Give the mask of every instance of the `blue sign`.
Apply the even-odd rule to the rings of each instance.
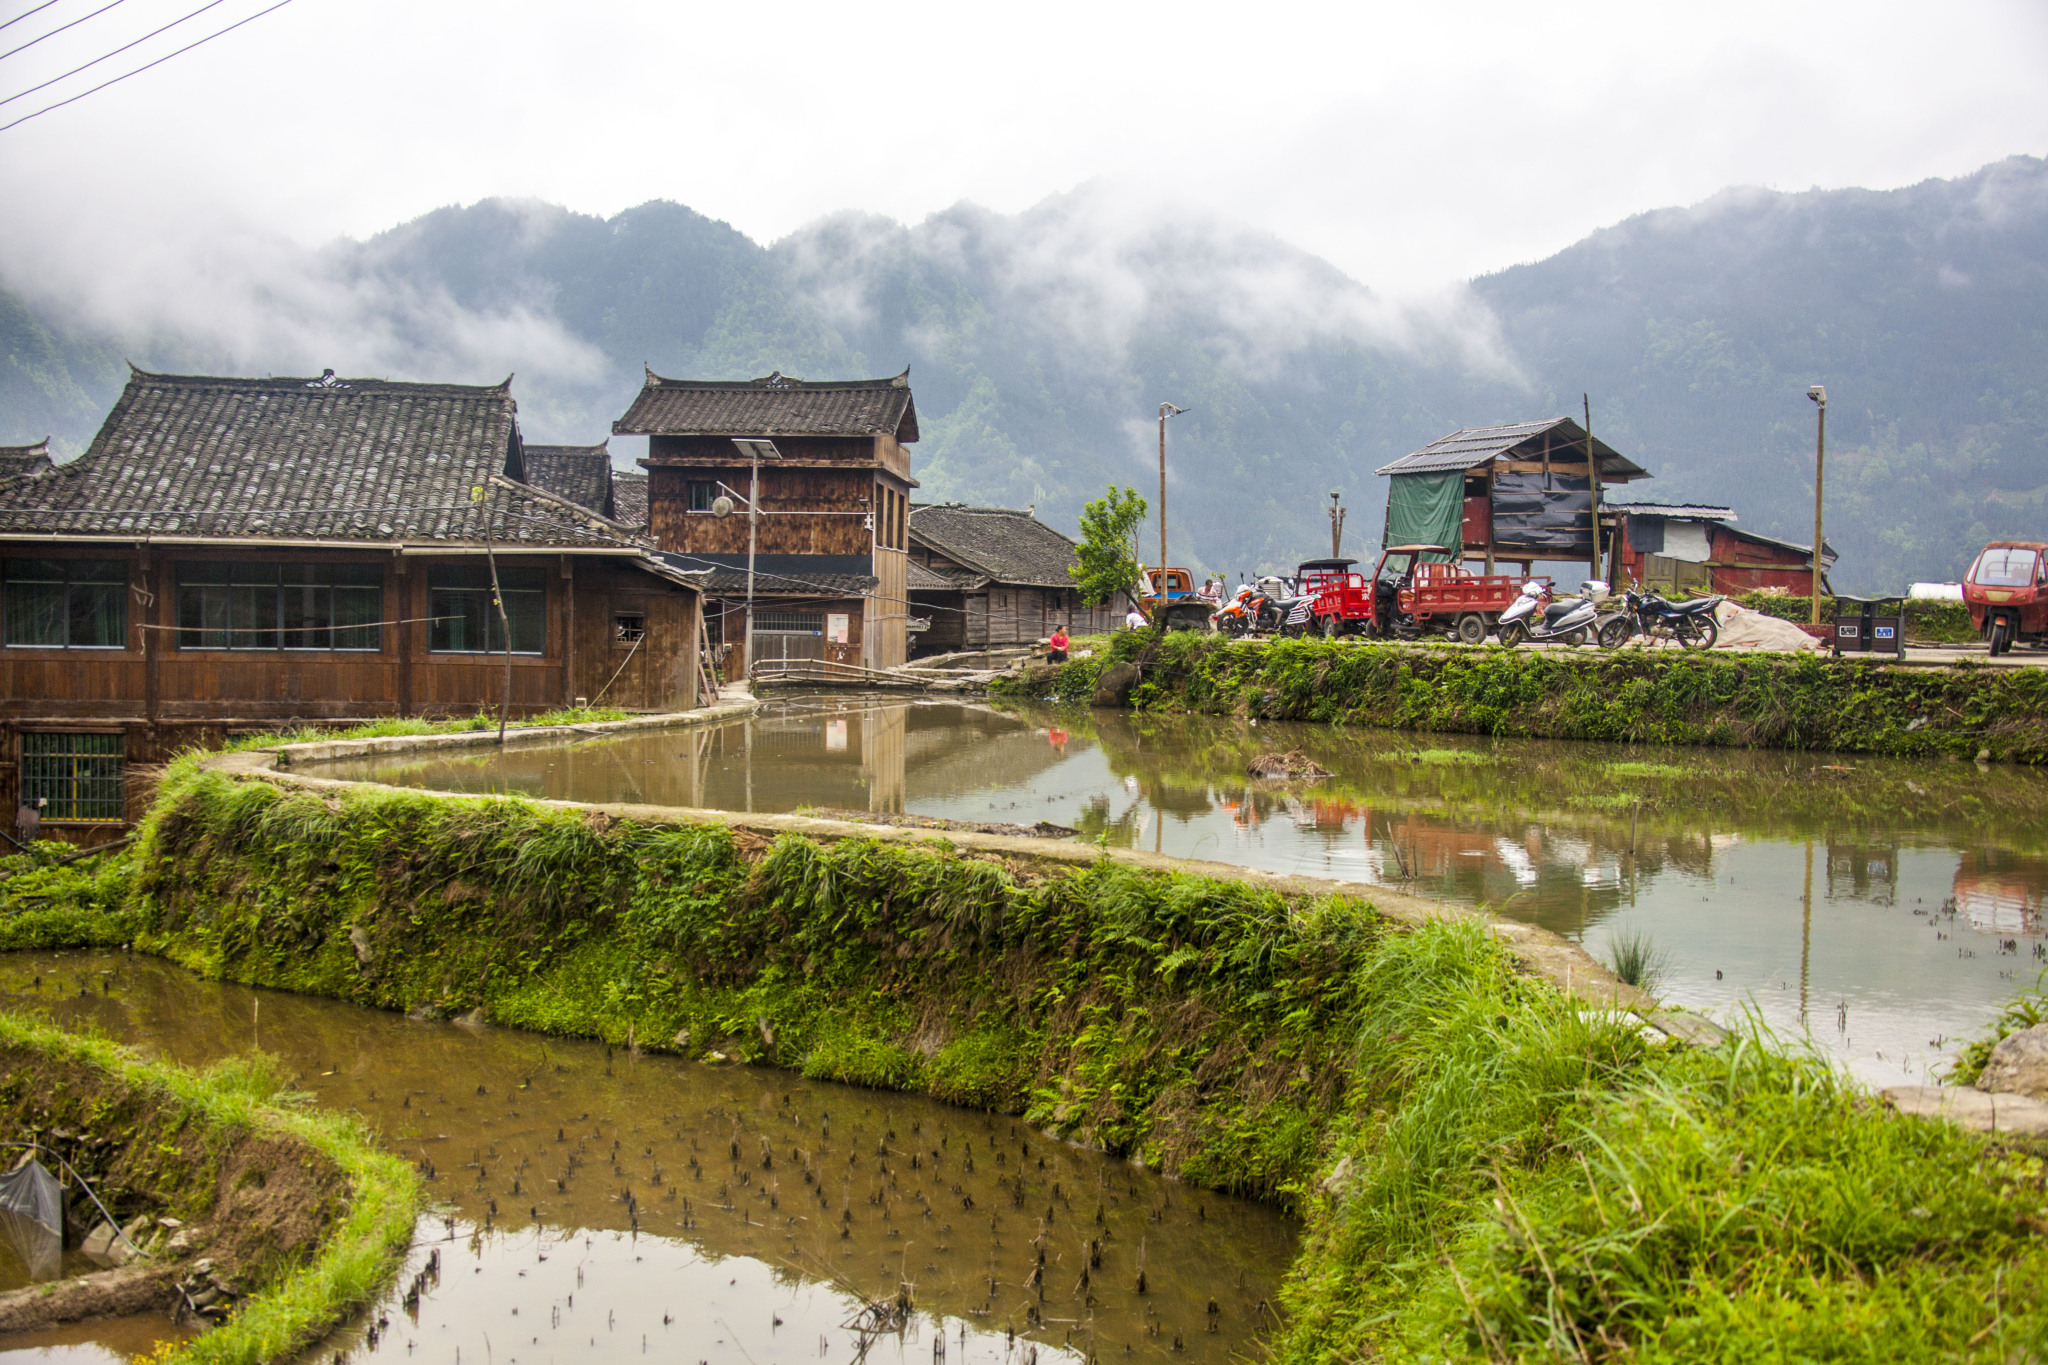
[[[1879,640],[1890,640],[1895,638],[1896,628],[1891,626],[1879,625],[1874,628],[1874,637]]]

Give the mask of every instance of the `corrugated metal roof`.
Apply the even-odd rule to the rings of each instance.
[[[1645,516],[1654,516],[1684,520],[1708,520],[1732,523],[1739,519],[1732,508],[1712,505],[1669,503],[1637,503],[1603,502],[1602,511]]]
[[[700,381],[663,378],[649,369],[642,390],[624,415],[613,424],[613,434],[748,436],[892,436],[905,443],[919,439],[907,369],[902,375],[881,379],[811,382],[776,374],[745,381]]]
[[[1553,459],[1567,459],[1572,448],[1584,449],[1587,434],[1581,425],[1567,416],[1547,419],[1459,430],[1374,471],[1386,475],[1464,470],[1484,465],[1512,451],[1522,458],[1540,458],[1544,436],[1549,435]],[[1623,482],[1648,476],[1647,472],[1596,437],[1592,444],[1599,458],[1601,476],[1604,481]],[[1534,443],[1534,451],[1517,449]]]

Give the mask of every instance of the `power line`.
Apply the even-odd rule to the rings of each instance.
[[[79,18],[43,34],[16,48],[4,53],[0,53],[0,61],[36,45],[47,39],[85,22],[121,4],[125,0],[110,0],[110,3]]]
[[[0,132],[4,132],[42,115],[75,102],[190,51],[289,4],[292,0],[277,0],[277,3],[141,66],[70,97],[52,104],[0,126]]]
[[[56,4],[59,0],[44,0],[44,2],[13,18],[0,23],[0,29],[4,29]]]
[[[7,104],[67,79],[89,68],[107,60],[173,28],[224,2],[224,0],[208,0],[207,4],[149,33],[51,79],[9,96],[0,99],[0,105]]]

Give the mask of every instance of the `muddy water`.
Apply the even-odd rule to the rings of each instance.
[[[279,1056],[318,1105],[363,1114],[392,1149],[418,1164],[443,1210],[422,1225],[419,1248],[385,1304],[311,1358],[481,1363],[657,1358],[742,1364],[853,1360],[864,1306],[910,1287],[915,1309],[905,1330],[874,1336],[865,1359],[968,1362],[1146,1359],[1220,1362],[1250,1350],[1271,1321],[1269,1302],[1295,1248],[1294,1224],[1270,1207],[1183,1188],[1106,1157],[1048,1140],[1018,1123],[911,1097],[807,1081],[784,1072],[706,1065],[495,1029],[416,1021],[333,1002],[206,982],[151,958],[75,953],[0,956],[0,1007],[30,1010],[194,1066],[258,1046]],[[35,1353],[36,1359],[117,1359],[139,1346],[130,1323],[123,1337]]]
[[[765,812],[834,807],[1027,824],[1046,818],[1115,845],[1384,885],[1505,913],[1569,935],[1604,960],[1619,937],[1643,935],[1664,958],[1661,995],[1731,1020],[1752,1009],[1784,1033],[1807,1035],[1873,1084],[1937,1075],[1957,1046],[2048,963],[2048,774],[1993,765],[1773,752],[1650,748],[1415,735],[1314,726],[846,698],[778,702],[758,718],[721,727],[409,762],[332,765],[319,772],[450,790],[505,790],[576,800],[626,800]],[[1300,748],[1335,775],[1315,784],[1272,785],[1246,779],[1252,755]]]

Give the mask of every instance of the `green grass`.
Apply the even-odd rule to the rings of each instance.
[[[434,721],[411,717],[392,717],[353,726],[330,728],[308,725],[254,735],[237,736],[222,747],[226,753],[275,748],[292,744],[497,730],[496,713],[480,711],[470,716]],[[562,708],[508,721],[507,729],[590,724],[630,719],[635,714],[615,708],[571,708]]]
[[[279,1282],[259,1290],[222,1326],[186,1343],[168,1343],[148,1358],[155,1365],[252,1365],[287,1358],[310,1344],[348,1312],[378,1294],[409,1245],[422,1205],[416,1176],[404,1161],[381,1151],[357,1118],[306,1110],[282,1092],[282,1077],[272,1059],[232,1058],[202,1073],[145,1060],[102,1038],[75,1035],[20,1016],[0,1012],[0,1044],[97,1069],[117,1081],[187,1113],[201,1130],[272,1133],[308,1144],[336,1162],[353,1188],[346,1212],[310,1263],[287,1272]]]
[[[719,825],[644,827],[526,803],[355,788],[335,801],[215,774],[190,758],[173,765],[140,843],[129,902],[145,922],[140,945],[215,975],[393,1008],[484,1009],[499,1024],[790,1067],[818,1077],[910,1089],[1005,1112],[1196,1184],[1280,1200],[1306,1219],[1274,1356],[1289,1365],[1361,1361],[2012,1360],[2048,1337],[2048,1171],[2037,1152],[1885,1112],[1814,1057],[1750,1027],[1719,1048],[1684,1048],[1645,1033],[1636,1019],[1566,998],[1470,920],[1400,930],[1351,897],[1306,898],[1252,883],[1099,864],[1044,874],[961,852],[945,841],[753,839]],[[358,964],[349,932],[368,935],[370,966]]]
[[[1693,770],[1681,766],[1645,761],[1624,761],[1606,764],[1604,769],[1610,776],[1621,777],[1674,778],[1693,776]]]
[[[1497,762],[1497,756],[1486,752],[1464,749],[1425,749],[1410,752],[1405,756],[1409,761],[1435,765],[1481,765]]]
[[[1668,954],[1658,949],[1647,935],[1634,932],[1625,932],[1616,935],[1609,947],[1608,965],[1616,977],[1625,984],[1653,993],[1658,989],[1669,963]]]

